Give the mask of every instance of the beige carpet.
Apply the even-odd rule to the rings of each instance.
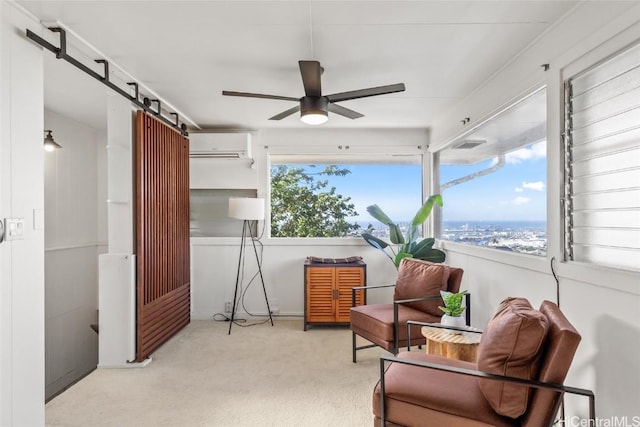
[[[386,353],[378,348],[359,351],[357,364],[351,363],[351,334],[348,328],[329,327],[302,329],[302,320],[288,320],[276,319],[274,328],[269,324],[247,327],[234,326],[231,335],[227,336],[228,322],[194,321],[153,355],[153,361],[148,367],[139,369],[98,369],[46,405],[46,424],[50,426],[212,426],[218,427],[255,426],[336,426],[355,427],[372,425],[371,396],[379,375],[378,356]]]

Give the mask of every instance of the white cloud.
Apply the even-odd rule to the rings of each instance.
[[[516,205],[521,205],[529,203],[531,200],[530,198],[526,197],[515,197],[517,198],[513,199],[512,203]]]
[[[524,161],[537,159],[546,157],[546,140],[535,144],[529,147],[524,148],[514,151],[505,155],[505,162],[512,164],[518,164]]]
[[[522,188],[518,187],[516,187],[515,190],[515,192],[519,193],[524,191]]]
[[[536,181],[538,182],[524,182],[522,183],[522,187],[528,189],[538,191],[543,191],[545,187],[545,186],[544,182],[540,181]]]

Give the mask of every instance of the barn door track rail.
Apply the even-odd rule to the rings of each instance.
[[[126,84],[133,88],[134,96],[111,81],[110,82],[109,62],[104,59],[96,59],[95,62],[104,65],[104,75],[99,74],[67,53],[67,46],[66,33],[64,29],[57,27],[50,27],[49,30],[59,34],[59,41],[60,47],[57,47],[27,28],[26,33],[27,37],[41,46],[55,54],[57,59],[62,59],[94,78],[125,98],[143,110],[152,114],[159,119],[176,130],[184,136],[188,136],[187,127],[185,123],[180,123],[179,117],[178,113],[172,112],[168,114],[173,115],[173,120],[166,117],[162,114],[161,100],[157,99],[149,99],[147,96],[140,99],[139,84],[136,82],[127,82]]]

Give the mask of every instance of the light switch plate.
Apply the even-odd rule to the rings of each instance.
[[[36,230],[40,230],[44,229],[45,222],[44,211],[43,209],[34,209],[33,212],[33,229]]]
[[[24,218],[5,218],[5,240],[9,241],[14,240],[22,240],[24,237]]]

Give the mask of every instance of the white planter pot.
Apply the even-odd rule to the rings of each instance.
[[[453,317],[445,314],[444,313],[441,319],[441,324],[445,326],[464,327],[466,326],[465,318],[462,316]],[[448,332],[456,334],[461,334],[461,332],[459,331],[455,331],[449,330]]]

